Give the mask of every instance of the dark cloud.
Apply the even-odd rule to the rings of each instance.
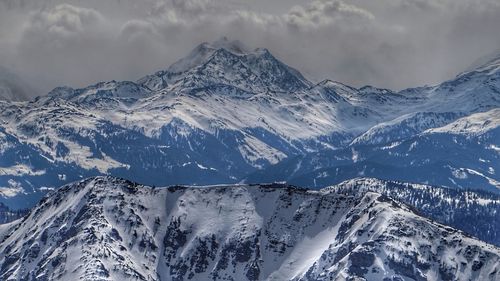
[[[286,62],[297,68],[314,80],[328,78],[359,86],[367,84],[391,88],[400,88],[435,83],[451,77],[479,58],[499,49],[500,3],[496,0],[296,0],[263,1],[259,0],[146,0],[142,1],[126,0],[44,0],[0,0],[0,64],[8,67],[43,91],[59,85],[83,86],[102,80],[132,80],[167,66],[186,54],[197,44],[203,41],[213,41],[223,36],[239,40],[251,47],[266,47]]]

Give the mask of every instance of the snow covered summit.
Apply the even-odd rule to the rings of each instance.
[[[98,177],[64,186],[41,201],[25,218],[0,227],[0,277],[7,280],[286,280],[499,280],[500,249],[470,238],[458,231],[417,215],[405,206],[377,193],[337,192],[330,190],[313,191],[282,185],[240,185],[230,186],[153,188],[110,177]]]
[[[239,43],[223,39],[217,42],[201,44],[183,59],[162,71],[146,76],[136,81],[114,81],[102,82],[80,89],[61,87],[32,101],[19,103],[0,101],[0,201],[15,208],[31,207],[46,191],[79,179],[99,175],[114,175],[153,185],[186,184],[204,185],[222,183],[287,181],[302,186],[320,188],[359,176],[448,186],[460,189],[470,188],[500,192],[498,124],[500,101],[500,73],[494,61],[439,85],[409,89],[397,92],[368,86],[359,89],[328,80],[315,85],[264,49],[250,50]],[[456,134],[456,129],[463,125],[474,124],[476,119],[492,121],[476,134]]]
[[[202,43],[193,50],[189,54],[172,65],[166,70],[139,79],[137,82],[153,90],[161,90],[169,85],[174,88],[180,87],[189,89],[221,84],[228,85],[247,91],[255,93],[264,93],[269,91],[284,92],[295,91],[309,88],[312,84],[297,71],[277,59],[266,49],[257,49],[250,51],[238,41],[230,41],[225,37],[213,43]]]

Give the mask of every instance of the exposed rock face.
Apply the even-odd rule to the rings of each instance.
[[[26,218],[0,226],[0,275],[2,280],[428,280],[499,280],[500,249],[466,236],[461,232],[419,216],[400,203],[374,192],[336,192],[330,189],[314,191],[282,185],[240,185],[230,186],[153,188],[110,177],[98,177],[65,186],[52,193],[36,206]]]

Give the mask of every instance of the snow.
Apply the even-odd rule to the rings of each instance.
[[[9,179],[8,182],[9,186],[0,186],[0,196],[7,198],[16,196],[21,193],[25,193],[21,183],[12,179]]]
[[[286,155],[280,151],[277,150],[254,137],[246,136],[244,144],[239,146],[239,149],[244,158],[251,164],[255,165],[256,167],[260,167],[256,162],[260,159],[266,159],[270,164],[275,164],[286,158]]]
[[[419,113],[423,108],[445,104],[438,97],[425,98],[425,93],[417,100],[389,91],[369,87],[358,90],[341,84],[337,82],[325,81],[309,89],[303,89],[284,94],[276,93],[250,85],[244,81],[210,81],[209,85],[220,83],[225,87],[213,88],[205,87],[203,79],[215,79],[216,74],[203,65],[213,57],[218,50],[226,50],[230,56],[221,58],[221,65],[233,55],[254,72],[267,71],[261,67],[281,65],[272,58],[267,58],[267,51],[258,50],[250,53],[239,42],[231,42],[224,38],[212,44],[204,43],[194,49],[190,55],[170,67],[168,71],[155,74],[163,77],[167,73],[184,73],[171,76],[167,86],[151,93],[136,95],[141,86],[130,82],[103,82],[78,91],[78,95],[71,99],[74,104],[66,104],[60,99],[58,106],[63,107],[68,106],[68,110],[76,111],[78,115],[73,118],[63,117],[69,121],[66,126],[78,128],[83,127],[91,128],[104,119],[129,129],[142,132],[148,136],[154,136],[167,124],[175,120],[182,120],[187,126],[178,128],[178,135],[186,136],[195,128],[214,134],[221,128],[237,131],[262,127],[287,140],[299,140],[304,141],[337,132],[356,135],[361,134],[353,143],[363,142],[367,140],[378,142],[385,140],[379,134],[385,133],[404,124],[417,133],[423,129],[445,123],[447,119],[431,112],[427,115]],[[83,100],[88,100],[98,93],[113,92],[119,107],[106,107],[90,110],[90,107],[79,108]],[[186,79],[197,76],[200,71],[207,71],[206,76],[200,77],[201,86],[186,84]],[[265,58],[267,64],[252,64],[246,61],[246,57]],[[135,103],[124,105],[120,98],[139,97]],[[498,125],[498,109],[492,121],[485,129]],[[274,155],[265,159],[275,161],[282,160],[282,156]],[[37,111],[26,110],[26,113],[33,114],[33,118],[39,118]],[[292,76],[301,78],[293,69],[289,69]],[[229,76],[239,74],[235,71],[222,74]],[[100,170],[107,170],[111,167],[98,166]],[[442,107],[437,112],[446,112],[447,107]],[[331,96],[339,96],[339,100],[332,101]],[[15,130],[11,130],[16,136],[23,137]],[[253,92],[244,89],[255,88]],[[192,94],[195,89],[200,92]],[[452,104],[446,99],[446,104]]]
[[[101,152],[102,157],[100,158],[93,157],[93,153],[91,151],[88,147],[82,146],[72,142],[62,141],[70,150],[70,154],[65,157],[65,161],[71,163],[75,163],[79,166],[85,169],[95,169],[102,173],[107,173],[110,169],[123,167],[127,168],[128,165],[119,162],[107,156],[105,153]]]
[[[339,225],[336,227],[323,230],[313,237],[306,236],[304,239],[294,246],[293,250],[281,264],[281,266],[269,276],[265,277],[266,280],[292,280],[300,277],[310,268],[314,265],[318,258],[331,244],[331,239],[336,236]]]
[[[498,153],[500,153],[500,146],[497,146],[493,144],[492,144],[488,147]]]
[[[453,122],[442,127],[430,129],[425,132],[427,133],[445,133],[475,135],[483,134],[494,129],[498,128],[500,125],[500,108],[496,108],[486,112],[477,113],[472,115],[461,118]]]
[[[44,170],[34,171],[32,168],[26,165],[22,164],[18,164],[10,167],[0,167],[0,175],[9,175],[22,176],[26,175],[35,176],[40,176],[45,174],[47,172]]]
[[[493,271],[500,263],[500,249],[466,236],[462,233],[414,214],[406,207],[372,192],[337,192],[331,189],[316,191],[294,189],[286,186],[226,185],[199,187],[153,188],[110,177],[99,177],[68,185],[53,192],[24,219],[0,227],[0,260],[4,260],[11,253],[30,257],[7,265],[9,278],[21,281],[26,272],[37,272],[39,278],[48,278],[52,280],[119,280],[134,279],[145,280],[157,276],[161,280],[185,278],[191,273],[194,280],[205,280],[229,277],[239,280],[247,280],[249,265],[259,265],[258,280],[316,280],[321,276],[330,279],[337,277],[354,278],[350,268],[361,263],[354,256],[374,255],[374,262],[368,266],[364,277],[379,280],[401,274],[387,259],[403,260],[418,257],[420,262],[429,264],[429,268],[422,273],[439,281],[439,269],[444,263],[457,270],[455,275],[459,281],[471,279],[470,263],[459,263],[465,259],[463,249],[470,247],[472,258],[487,256],[477,274],[480,279]],[[34,246],[40,247],[40,252],[29,250]],[[2,269],[0,276],[8,274]]]
[[[113,174],[116,170],[139,169],[145,173],[162,168],[157,159],[166,162],[163,167],[182,167],[186,169],[217,170],[223,180],[243,181],[248,175],[303,156],[332,154],[332,158],[313,165],[317,167],[343,161],[348,165],[374,160],[369,156],[385,152],[383,159],[413,158],[428,147],[425,142],[415,140],[437,134],[463,135],[485,139],[484,148],[499,151],[499,145],[494,137],[500,121],[497,75],[499,61],[492,61],[487,65],[435,86],[407,89],[399,92],[368,86],[359,89],[329,80],[313,84],[292,68],[277,59],[266,49],[249,50],[237,42],[232,42],[223,38],[217,42],[201,44],[187,56],[168,68],[146,76],[136,82],[102,82],[80,89],[64,87],[54,89],[50,94],[29,102],[0,102],[0,157],[17,149],[28,150],[46,165],[64,167],[54,173],[44,167],[26,169],[34,159],[15,159],[0,168],[7,178],[33,176],[45,185],[57,185],[51,178],[65,181],[73,176],[58,177],[69,169],[77,171],[75,177],[92,173]],[[135,150],[135,154],[146,155],[156,152],[158,156],[131,160],[126,153],[118,155],[106,149],[117,145],[116,151],[128,151],[137,144],[135,137],[145,141],[149,146]],[[487,175],[494,182],[500,180],[485,167],[478,167],[475,161],[459,165]],[[437,155],[420,160],[409,161],[407,165],[432,165],[438,161]],[[298,176],[311,165],[301,160],[300,164],[293,163],[294,176]],[[231,155],[231,159],[211,159],[214,146],[219,148],[217,152]],[[57,145],[67,148],[67,153],[58,153]],[[357,170],[355,174],[368,174],[369,170]],[[485,160],[493,163],[495,159],[480,155]],[[119,145],[115,143],[119,136],[124,136]],[[442,178],[454,177],[450,172]],[[182,160],[174,157],[182,153]],[[194,166],[182,165],[190,161]],[[406,145],[413,143],[409,152]]]
[[[500,181],[498,181],[492,178],[487,176],[480,172],[476,171],[472,169],[468,169],[468,168],[466,169],[469,174],[472,174],[480,176],[486,179],[490,184],[494,186],[498,189],[500,189]]]

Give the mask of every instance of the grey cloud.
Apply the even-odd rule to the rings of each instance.
[[[13,73],[10,70],[0,66],[0,100],[4,100],[21,101],[29,99],[33,94],[34,90],[29,86],[29,83]]]
[[[207,10],[215,8],[214,4],[212,1],[208,0],[172,0],[171,4],[172,4],[173,8],[185,14],[198,14],[206,12]]]
[[[340,1],[324,0],[318,0],[313,2],[306,7],[298,6],[294,6],[284,17],[288,24],[295,27],[308,27],[317,28],[326,25],[332,24],[336,21],[343,20],[349,20],[353,18],[356,20],[370,20],[375,17],[370,12],[358,7],[344,3]]]
[[[80,86],[103,80],[132,80],[167,66],[186,54],[200,42],[213,41],[223,36],[240,40],[251,48],[266,47],[283,60],[315,80],[328,78],[358,86],[368,84],[395,89],[438,82],[451,77],[482,56],[499,49],[500,37],[496,36],[500,22],[500,2],[493,0],[332,0],[280,0],[273,2],[273,9],[266,9],[267,1],[219,0],[99,0],[28,0],[22,1],[0,0],[0,65],[8,66],[44,91],[62,84]]]
[[[26,28],[22,39],[29,42],[21,42],[22,46],[38,44],[42,44],[49,47],[62,48],[66,40],[77,40],[87,32],[93,32],[89,29],[97,30],[104,19],[101,14],[95,10],[73,6],[66,4],[62,4],[46,11],[34,12],[30,18]]]
[[[154,25],[150,22],[142,20],[130,20],[124,24],[120,32],[120,36],[124,39],[128,41],[140,40],[144,39],[146,40],[150,36],[157,36],[159,35]]]

